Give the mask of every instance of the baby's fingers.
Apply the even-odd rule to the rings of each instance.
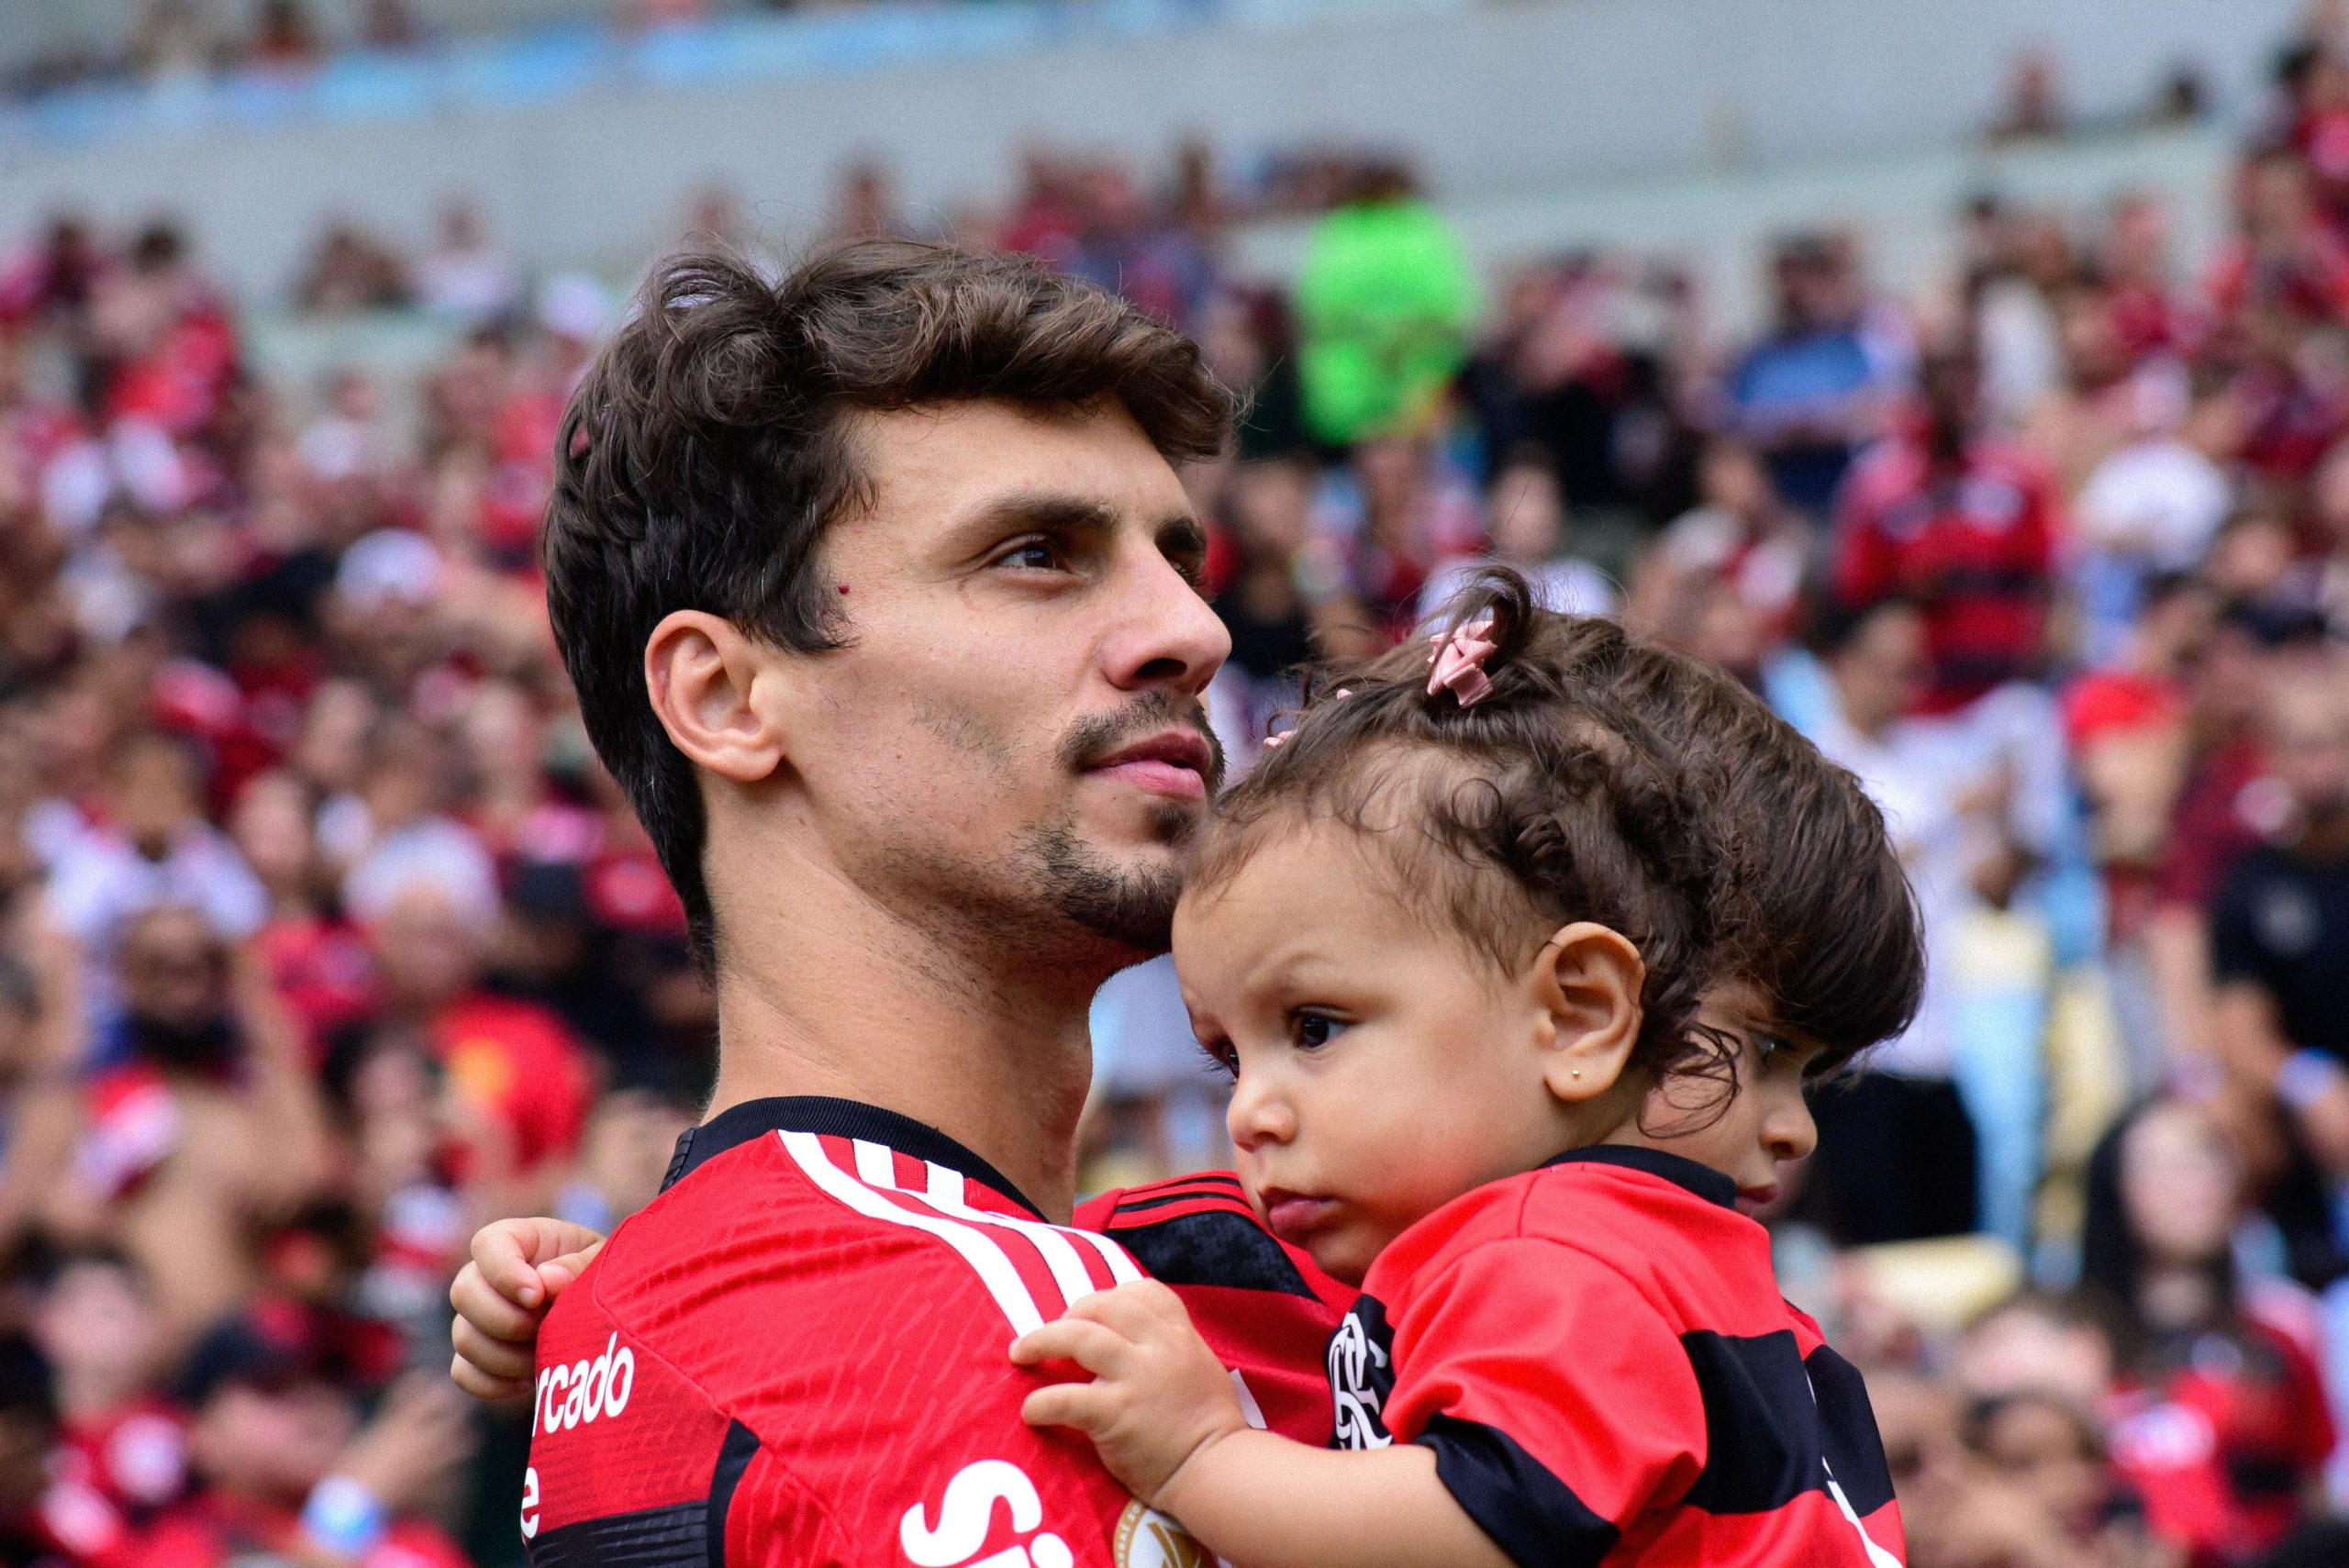
[[[1095,1435],[1112,1426],[1118,1410],[1115,1400],[1099,1385],[1091,1383],[1068,1383],[1051,1385],[1030,1393],[1022,1403],[1021,1417],[1030,1426],[1074,1428]]]
[[[1056,1320],[1020,1338],[1011,1346],[1010,1357],[1016,1365],[1032,1366],[1053,1361],[1072,1362],[1097,1374],[1111,1374],[1122,1368],[1130,1343],[1113,1329],[1089,1319],[1071,1316]]]
[[[1171,1289],[1155,1280],[1140,1280],[1085,1296],[1070,1307],[1069,1315],[1102,1323],[1134,1340],[1188,1329],[1191,1322],[1182,1301]]]

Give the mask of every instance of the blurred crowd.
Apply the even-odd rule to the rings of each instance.
[[[1758,334],[1725,334],[1673,259],[1592,250],[1480,273],[1401,164],[1358,157],[1300,167],[1292,195],[1324,208],[1293,284],[1249,282],[1226,259],[1238,201],[1197,147],[1152,181],[1119,163],[1037,153],[1004,208],[955,214],[950,230],[1114,286],[1193,335],[1249,406],[1234,450],[1186,476],[1214,530],[1209,587],[1235,645],[1210,706],[1237,769],[1250,765],[1305,663],[1404,639],[1476,562],[1512,563],[1558,608],[1604,615],[1735,671],[1857,775],[1884,806],[1915,882],[1932,961],[1923,1010],[1856,1081],[1820,1093],[1821,1150],[1773,1218],[1785,1284],[1868,1369],[1920,1568],[2216,1568],[2346,1562],[2336,1431],[2349,1417],[2349,41],[2323,11],[2285,51],[2226,191],[2232,237],[2209,265],[2185,266],[2155,200],[2050,211],[1983,197],[1953,217],[1946,277],[1903,298],[1871,286],[1863,232],[1791,234],[1765,257],[1774,316]],[[355,362],[308,386],[258,372],[246,313],[206,279],[195,236],[164,219],[126,233],[62,217],[0,264],[0,1562],[203,1568],[250,1556],[337,1568],[514,1562],[522,1432],[446,1387],[445,1287],[482,1220],[539,1211],[607,1229],[649,1198],[708,1077],[713,1015],[672,892],[582,732],[548,636],[532,548],[561,406],[615,310],[615,292],[580,276],[532,278],[495,243],[494,217],[455,199],[410,260],[325,241],[293,303],[314,313],[400,305],[440,317],[453,348],[419,376]],[[1103,994],[1089,1185],[1220,1161],[1215,1094],[1159,965]],[[829,238],[908,231],[885,168],[845,172]],[[390,1533],[347,1551],[351,1481],[394,1511]],[[704,238],[740,227],[716,199],[690,225]]]
[[[0,72],[0,93],[28,100],[63,90],[237,76],[296,80],[340,55],[365,54],[394,59],[430,52],[461,38],[579,26],[605,28],[620,36],[685,28],[725,17],[846,9],[872,0],[532,0],[517,9],[430,0],[140,0],[127,28],[108,30],[102,22],[67,42],[31,52]]]

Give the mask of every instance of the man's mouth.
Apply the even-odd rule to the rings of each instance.
[[[1086,773],[1113,779],[1144,791],[1179,800],[1204,801],[1208,792],[1207,780],[1214,766],[1214,750],[1208,738],[1194,728],[1168,728],[1139,740],[1085,765]]]

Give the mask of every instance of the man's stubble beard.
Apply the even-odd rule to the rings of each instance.
[[[1087,844],[1066,820],[1030,829],[1019,840],[1019,858],[1035,868],[1043,900],[1075,927],[1124,949],[1135,962],[1168,950],[1173,911],[1181,890],[1180,847],[1195,828],[1198,817],[1170,803],[1151,809],[1152,836],[1172,851],[1164,864],[1124,868]]]
[[[1182,885],[1181,849],[1205,819],[1206,806],[1164,800],[1144,807],[1147,837],[1163,850],[1130,864],[1097,847],[1079,831],[1073,802],[1053,817],[1016,832],[1008,845],[1009,876],[974,875],[974,868],[908,857],[896,864],[892,881],[926,891],[913,917],[944,943],[971,953],[993,952],[999,969],[1090,973],[1094,981],[1168,950],[1173,911]],[[1073,779],[1090,763],[1139,738],[1172,725],[1193,728],[1208,738],[1213,755],[1207,790],[1211,798],[1223,774],[1223,756],[1198,703],[1159,692],[1141,697],[1119,713],[1080,721],[1055,747],[1056,760]],[[1001,762],[1012,750],[958,715],[926,715],[925,724],[965,751]]]

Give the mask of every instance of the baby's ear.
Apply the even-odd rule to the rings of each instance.
[[[1614,929],[1593,922],[1576,922],[1561,928],[1543,947],[1531,977],[1549,1021],[1543,1076],[1553,1096],[1569,1104],[1591,1100],[1613,1089],[1624,1073],[1639,1034],[1642,1013],[1640,998],[1644,984],[1644,964],[1636,947]]]

